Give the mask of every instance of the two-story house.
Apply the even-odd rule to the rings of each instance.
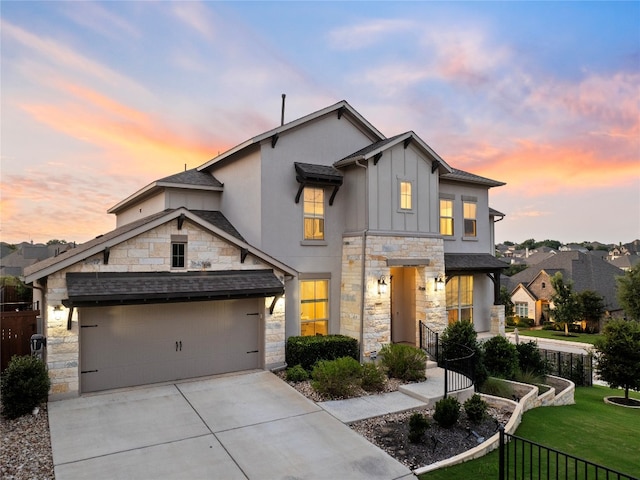
[[[116,229],[63,254],[28,268],[24,277],[42,293],[53,395],[57,396],[255,368],[271,369],[284,364],[286,338],[293,335],[347,334],[359,340],[363,360],[389,342],[419,343],[420,323],[441,332],[450,321],[471,320],[477,330],[499,332],[504,323],[504,309],[498,302],[501,269],[507,266],[493,257],[493,221],[505,215],[489,208],[489,189],[504,184],[452,168],[413,131],[387,138],[343,100],[331,106],[254,137],[198,167],[151,183],[108,210],[116,216]]]

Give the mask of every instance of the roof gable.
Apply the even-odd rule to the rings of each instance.
[[[124,225],[64,253],[56,257],[50,258],[24,269],[25,283],[30,283],[75,264],[112,247],[168,222],[179,218],[187,219],[232,244],[247,251],[266,263],[290,275],[296,275],[295,270],[245,242],[235,229],[221,213],[197,211],[193,212],[184,208],[179,208],[164,211]]]
[[[270,139],[274,145],[279,135],[297,128],[303,127],[306,124],[328,115],[335,114],[340,119],[344,117],[347,118],[355,124],[373,140],[382,140],[386,137],[361,115],[346,101],[343,100],[335,104],[275,128],[251,138],[227,151],[215,157],[197,168],[198,171],[211,170],[218,164],[229,161],[238,154],[257,147],[263,141]]]

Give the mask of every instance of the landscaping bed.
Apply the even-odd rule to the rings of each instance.
[[[355,422],[349,426],[371,442],[408,467],[413,470],[457,455],[477,446],[480,442],[474,433],[486,440],[495,434],[499,425],[507,423],[512,413],[510,409],[489,407],[487,419],[478,424],[471,424],[462,411],[456,426],[449,428],[441,428],[432,418],[434,409],[416,409],[404,412],[385,415]],[[430,420],[431,424],[424,435],[422,443],[412,443],[408,440],[409,432],[409,418],[416,412],[424,414]]]

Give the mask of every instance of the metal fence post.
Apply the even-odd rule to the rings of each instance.
[[[504,426],[500,425],[499,428],[499,480],[505,480],[505,467],[504,463],[505,457],[505,437]]]
[[[447,398],[448,390],[448,360],[446,357],[444,360],[444,398]]]

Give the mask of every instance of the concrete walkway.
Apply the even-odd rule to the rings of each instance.
[[[432,408],[444,395],[444,369],[430,365],[426,372],[427,379],[422,382],[401,385],[398,391],[383,394],[360,397],[351,399],[327,401],[317,403],[320,407],[342,422],[348,424],[356,421],[392,413],[400,412],[421,407]],[[473,386],[471,388],[450,394],[458,398],[461,403],[473,395]]]
[[[269,372],[254,371],[179,383],[128,389],[49,403],[49,419],[56,480],[91,479],[203,479],[207,478],[234,479],[374,479],[389,480],[414,478],[410,470]]]

